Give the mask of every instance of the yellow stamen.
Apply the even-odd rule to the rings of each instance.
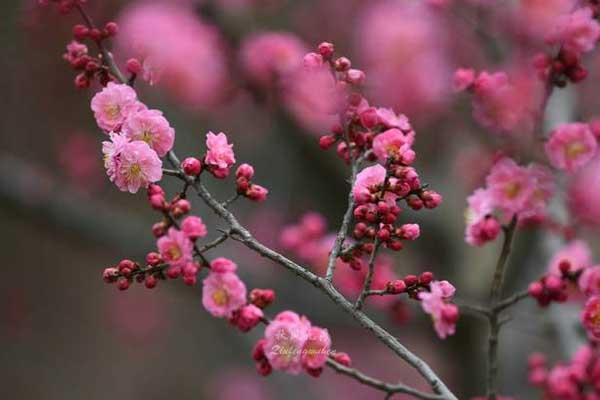
[[[212,294],[212,298],[215,304],[219,306],[224,306],[228,304],[229,298],[227,291],[221,288],[217,290]]]

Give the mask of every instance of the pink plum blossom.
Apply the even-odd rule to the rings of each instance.
[[[366,203],[371,197],[371,190],[382,184],[383,184],[386,174],[386,169],[378,164],[366,168],[357,174],[355,183],[353,189],[353,195],[357,203]]]
[[[559,44],[566,50],[579,54],[591,51],[595,46],[600,36],[600,25],[593,15],[592,10],[588,7],[582,7],[569,14],[560,16],[555,23],[554,28],[546,37],[546,41],[551,44]]]
[[[431,315],[434,323],[434,327],[438,336],[442,339],[455,333],[455,326],[458,319],[458,308],[453,304],[449,302],[454,295],[455,289],[453,285],[446,281],[435,281],[430,284],[430,292],[420,292],[418,296],[421,301],[422,308],[426,313]]]
[[[600,296],[592,296],[587,300],[581,313],[581,321],[588,334],[589,338],[595,340],[600,340]]]
[[[203,286],[202,303],[205,309],[213,316],[223,318],[231,318],[235,311],[246,304],[246,298],[247,290],[245,285],[240,279],[235,272],[219,272],[211,271],[203,282]]]
[[[572,172],[576,171],[587,164],[594,158],[597,148],[597,139],[593,134],[588,124],[578,123],[570,123],[561,125],[551,132],[549,139],[545,145],[545,150],[549,160],[554,167]]]
[[[129,142],[122,135],[114,134],[110,134],[111,140],[103,142],[104,163],[109,177],[121,191],[128,191],[135,194],[140,188],[145,188],[151,183],[160,181],[162,177],[162,162],[156,153],[149,147],[147,143],[139,141]]]
[[[175,136],[175,132],[163,115],[161,111],[155,110],[148,110],[146,109],[130,114],[125,121],[122,128],[122,133],[132,141],[139,140],[146,142],[161,157],[165,156],[167,152],[171,150],[173,146]]]
[[[233,144],[229,144],[227,137],[224,133],[221,132],[216,135],[209,131],[206,136],[206,140],[207,152],[204,160],[211,170],[211,171],[216,177],[221,178],[228,176],[230,167],[235,163],[235,158],[233,150]]]
[[[251,35],[244,39],[241,45],[240,56],[243,69],[246,75],[255,82],[265,86],[269,86],[277,83],[280,78],[285,77],[294,72],[302,66],[303,57],[306,52],[306,47],[298,37],[290,33],[282,32],[266,32]]]
[[[157,247],[163,260],[168,263],[172,267],[177,267],[182,268],[192,260],[193,243],[186,237],[185,233],[174,228],[170,228],[165,236],[160,237],[157,241]]]
[[[323,367],[327,360],[331,347],[331,337],[326,329],[312,326],[310,330],[308,338],[303,347],[301,360],[304,367],[308,369],[317,369]]]
[[[213,260],[210,264],[212,271],[216,273],[222,273],[235,272],[237,269],[237,265],[232,261],[226,258],[222,257],[218,257]]]
[[[228,70],[224,52],[223,42],[217,29],[205,22],[194,10],[190,2],[134,2],[121,13],[118,20],[121,30],[116,37],[117,53],[136,58],[142,62],[143,69],[141,78],[166,90],[173,98],[190,107],[205,109],[213,107],[222,101],[227,83]]]
[[[378,134],[373,141],[373,151],[380,161],[386,161],[390,157],[399,160],[404,160],[405,158],[411,162],[405,162],[405,164],[410,164],[414,159],[414,153],[411,149],[412,142],[411,138],[406,136],[401,130],[394,128]]]
[[[600,226],[600,172],[600,159],[597,158],[576,174],[571,181],[568,192],[568,200],[570,211],[577,220],[594,227]]]
[[[407,117],[403,114],[397,114],[390,108],[385,108],[381,107],[376,109],[377,116],[379,120],[387,129],[396,128],[401,129],[404,133],[413,131],[409,121]]]
[[[117,84],[110,81],[105,88],[94,96],[91,102],[91,109],[93,110],[96,121],[99,127],[107,132],[119,130],[129,115],[145,107],[138,101],[136,91],[126,84]]]
[[[306,342],[310,336],[311,324],[306,318],[302,317],[291,311],[284,311],[276,316],[265,330],[265,336],[264,353],[273,368],[277,370],[281,370],[295,375],[300,373],[302,369],[302,351]]]
[[[234,312],[232,317],[230,321],[236,326],[243,332],[248,332],[258,324],[264,316],[263,310],[253,304],[247,304]]]
[[[467,225],[465,235],[465,239],[467,243],[473,246],[480,246],[495,239],[498,235],[501,229],[500,224],[497,219],[492,216],[494,209],[493,199],[488,190],[478,189],[467,199],[468,204],[468,208],[465,214]]]
[[[584,269],[580,276],[578,280],[578,286],[581,292],[588,296],[593,295],[600,295],[600,265],[596,265]]]
[[[493,200],[495,206],[510,214],[522,212],[535,190],[536,180],[527,169],[518,165],[511,158],[503,158],[494,165],[487,178],[486,182]]]
[[[195,240],[199,238],[205,237],[207,234],[207,229],[201,218],[197,216],[187,216],[181,223],[181,229],[187,237],[191,240]]]

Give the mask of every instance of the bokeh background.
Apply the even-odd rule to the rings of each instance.
[[[113,47],[120,64],[138,49],[136,40],[167,58],[164,65],[171,75],[151,85],[142,81],[137,87],[144,102],[163,111],[176,131],[176,151],[180,156],[201,155],[206,131],[225,131],[235,144],[236,159],[254,164],[259,182],[271,190],[268,201],[259,205],[238,202],[233,209],[262,241],[281,249],[281,231],[308,211],[321,212],[333,232],[344,211],[348,170],[332,151],[320,151],[316,140],[328,122],[312,114],[307,103],[320,101],[319,88],[298,86],[291,72],[306,51],[325,39],[367,73],[366,91],[372,104],[392,107],[410,118],[417,132],[417,166],[425,180],[445,197],[444,205],[433,211],[404,213],[404,220],[421,223],[422,237],[392,258],[391,270],[399,276],[429,270],[457,285],[459,301],[476,303],[486,301],[498,244],[471,249],[463,241],[465,197],[481,183],[499,145],[507,143],[473,123],[468,99],[452,92],[452,75],[457,66],[516,70],[540,47],[542,8],[553,2],[499,1],[492,6],[483,1],[234,0],[88,1],[88,10],[98,22],[117,20],[123,28]],[[200,286],[190,288],[179,282],[161,282],[155,291],[135,285],[125,293],[101,282],[101,270],[123,258],[142,259],[155,245],[150,229],[157,216],[147,207],[144,194],[121,194],[105,177],[99,145],[104,136],[96,127],[88,104],[95,89],[80,92],[73,87],[74,74],[61,57],[78,15],[60,16],[53,7],[40,8],[34,0],[5,0],[0,3],[0,104],[0,245],[3,268],[0,291],[0,397],[8,399],[272,399],[379,399],[382,395],[326,370],[319,379],[276,373],[264,379],[255,374],[250,352],[262,330],[242,334],[202,310]],[[233,242],[210,253],[235,259],[249,287],[273,287],[279,295],[272,312],[291,308],[330,329],[336,350],[349,352],[358,368],[383,379],[413,382],[425,389],[417,375],[310,286]],[[483,393],[486,323],[464,313],[456,336],[440,342],[418,304],[368,304],[368,311],[409,347],[433,365],[462,399]],[[501,337],[501,382],[506,394],[529,400],[538,395],[526,385],[526,355],[535,350],[547,351],[554,359],[564,358],[577,342],[569,305],[541,314],[529,303],[516,308]],[[509,270],[506,293],[521,289],[544,270],[549,258],[546,241],[535,231],[521,232]],[[591,119],[600,102],[597,83],[600,59],[588,59],[591,73],[585,89],[560,91],[551,101],[551,123],[567,118]],[[201,203],[194,201],[194,210],[206,220],[213,237],[221,225]],[[213,182],[210,188],[224,200],[234,191],[232,182]],[[591,228],[584,232],[593,244],[597,234]],[[165,186],[172,194],[178,187],[165,180]]]

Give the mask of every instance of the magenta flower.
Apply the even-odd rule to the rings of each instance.
[[[453,285],[446,281],[435,281],[430,284],[430,292],[420,292],[418,296],[421,301],[422,309],[428,314],[430,314],[434,323],[434,328],[439,337],[443,339],[455,333],[455,326],[459,315],[458,308],[453,304],[449,302],[454,295],[455,289]]]
[[[264,352],[269,362],[274,369],[285,371],[295,375],[301,372],[302,368],[302,351],[307,340],[310,334],[311,324],[306,318],[302,317],[291,311],[286,311],[277,315],[265,330],[265,337]]]
[[[161,237],[157,241],[157,247],[162,258],[166,262],[172,267],[180,268],[184,268],[192,259],[193,244],[182,231],[180,231],[174,228],[170,228],[167,233],[167,234]]]
[[[203,286],[202,303],[204,307],[211,315],[221,318],[231,318],[235,311],[246,304],[246,298],[247,290],[245,285],[240,279],[235,272],[228,272],[222,273],[211,271],[203,282]]]
[[[399,129],[393,128],[394,129],[389,129],[375,137],[373,141],[373,151],[380,161],[387,161],[388,157],[397,160],[402,160],[406,153],[410,151],[414,154],[411,149],[413,142],[410,137],[406,135]],[[411,160],[406,164],[410,164]]]
[[[211,170],[212,173],[219,178],[223,178],[228,176],[230,167],[235,163],[235,158],[233,150],[233,144],[229,144],[226,135],[222,132],[217,135],[209,131],[206,136],[206,140],[207,152],[204,160]]]
[[[187,216],[181,223],[181,229],[188,238],[193,241],[199,238],[205,237],[207,234],[207,228],[200,217],[196,216]]]
[[[110,82],[105,88],[94,96],[91,102],[91,108],[94,112],[95,118],[99,127],[107,132],[119,130],[121,126],[130,114],[144,108],[143,104],[138,101],[136,92],[129,85]]]
[[[587,7],[582,7],[567,15],[560,16],[555,23],[554,28],[546,37],[546,41],[550,44],[559,44],[566,50],[579,55],[592,50],[600,37],[600,25],[593,15],[591,8]]]
[[[303,366],[307,369],[317,369],[322,367],[325,365],[331,349],[331,337],[326,329],[312,326],[310,330],[308,338],[306,341],[302,350],[302,354],[301,361]]]
[[[175,132],[163,115],[161,111],[157,110],[149,110],[145,109],[131,114],[125,121],[122,127],[122,133],[132,141],[138,140],[146,142],[161,157],[165,156],[167,152],[171,150],[173,146],[175,136]]]
[[[545,146],[545,150],[548,158],[554,167],[572,172],[576,171],[588,163],[594,158],[597,148],[597,139],[593,134],[588,124],[578,123],[563,124],[553,130],[549,139]]]

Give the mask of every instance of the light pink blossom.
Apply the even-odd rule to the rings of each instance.
[[[161,255],[162,259],[172,267],[177,267],[182,268],[192,261],[193,244],[182,231],[180,231],[174,228],[170,228],[167,233],[167,234],[161,237],[157,241],[157,247]]]
[[[455,71],[454,75],[453,86],[454,90],[458,92],[463,91],[471,87],[475,81],[476,74],[474,70],[470,68],[460,68]]]
[[[597,139],[593,134],[588,124],[578,123],[570,123],[561,125],[551,132],[549,139],[545,145],[545,150],[549,160],[554,167],[572,172],[578,170],[592,160],[596,154],[597,146]]]
[[[211,271],[203,282],[203,287],[202,302],[205,309],[211,314],[216,317],[225,318],[231,318],[234,312],[241,307],[246,304],[246,298],[247,290],[245,285],[240,279],[235,272],[225,272],[223,273]]]
[[[453,304],[449,302],[454,295],[455,289],[453,285],[446,281],[435,281],[430,284],[430,291],[420,292],[418,296],[421,301],[421,306],[426,313],[431,315],[434,324],[434,328],[439,337],[443,339],[455,333],[455,327],[459,315],[458,308]]]
[[[109,177],[121,191],[128,191],[135,194],[140,188],[145,188],[151,183],[160,181],[162,177],[162,162],[155,152],[149,147],[147,143],[139,141],[129,142],[123,136],[112,133],[111,136],[111,142],[103,142],[104,163]]]
[[[133,113],[145,107],[137,100],[137,95],[133,88],[125,84],[117,84],[110,81],[105,88],[94,96],[91,102],[91,109],[93,110],[96,121],[99,127],[107,132],[119,130],[121,126],[128,116]]]
[[[546,41],[551,44],[559,44],[566,50],[579,54],[591,51],[595,46],[600,36],[600,25],[594,17],[590,7],[582,7],[569,14],[560,16],[556,21],[554,25],[554,29],[546,36]]]
[[[212,173],[221,178],[228,176],[230,167],[235,163],[235,158],[233,150],[233,144],[229,144],[226,135],[221,132],[216,135],[209,131],[206,136],[206,140],[207,152],[204,160],[211,170]]]
[[[597,341],[600,340],[600,296],[592,296],[587,300],[581,313],[581,321],[588,334],[589,338]]]
[[[372,191],[380,185],[383,184],[386,174],[386,169],[382,166],[378,164],[366,168],[357,174],[355,183],[353,189],[353,196],[357,203],[366,203],[371,197]]]
[[[390,108],[383,108],[382,107],[375,109],[380,123],[382,123],[385,127],[389,129],[393,128],[397,128],[401,130],[406,133],[409,132],[414,132],[411,126],[408,118],[403,114],[397,114]]]
[[[161,111],[157,110],[148,110],[146,109],[130,114],[125,121],[122,128],[122,133],[132,141],[139,140],[146,142],[161,157],[165,156],[167,152],[171,150],[173,146],[175,136],[175,132],[163,115]]]
[[[295,375],[301,372],[302,368],[302,350],[310,334],[311,324],[306,318],[298,316],[295,312],[286,311],[277,315],[265,330],[265,336],[264,353],[272,367],[277,370],[281,370]]]

